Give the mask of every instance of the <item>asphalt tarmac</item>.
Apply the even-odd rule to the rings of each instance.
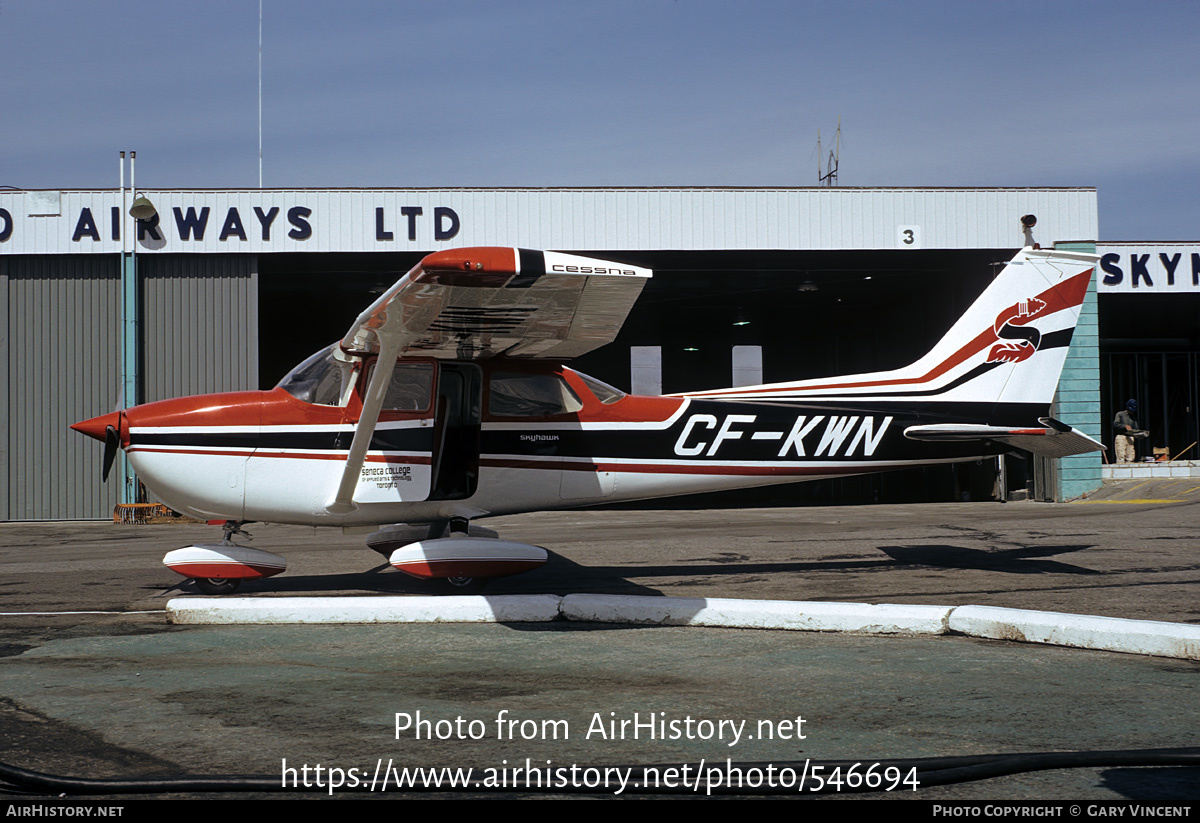
[[[703,769],[728,782],[748,763],[795,784],[806,760],[811,788],[816,761],[860,761],[859,775],[881,760],[999,753],[1200,747],[1199,662],[960,638],[885,638],[799,632],[597,626],[576,624],[309,626],[170,626],[161,611],[169,598],[196,594],[160,561],[167,549],[218,538],[218,529],[202,525],[118,526],[108,523],[0,523],[0,762],[76,777],[161,777],[183,773],[294,776],[328,784],[331,766],[346,784],[417,767],[473,768],[467,794],[535,771],[550,787],[531,796],[562,793],[562,781],[598,782],[594,797],[635,796],[635,783],[687,783]],[[487,594],[576,593],[999,606],[1199,624],[1200,542],[1197,526],[1200,481],[1114,486],[1080,504],[956,504],[701,511],[572,511],[490,519],[503,537],[547,546],[554,559],[540,571],[494,583]],[[363,535],[255,524],[253,546],[288,556],[287,574],[244,586],[239,596],[425,594],[363,545]],[[1121,766],[1033,772],[947,786],[897,785],[888,798],[1161,801],[1200,800],[1200,768]]]

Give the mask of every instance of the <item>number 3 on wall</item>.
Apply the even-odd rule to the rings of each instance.
[[[920,230],[920,226],[899,226],[897,229],[897,239],[899,247],[904,248],[921,248]]]

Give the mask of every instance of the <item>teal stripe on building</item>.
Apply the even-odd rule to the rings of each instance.
[[[1092,277],[1064,366],[1054,403],[1054,417],[1101,441],[1104,416],[1100,407],[1099,377],[1098,310],[1095,275]],[[1060,502],[1079,498],[1101,487],[1102,456],[1099,451],[1060,459],[1057,474],[1056,500]],[[1096,250],[1094,241],[1056,244],[1057,249],[1095,254]]]

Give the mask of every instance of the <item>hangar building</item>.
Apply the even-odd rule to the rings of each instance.
[[[271,387],[298,361],[342,335],[358,312],[426,253],[459,246],[500,245],[577,252],[653,268],[655,273],[616,342],[571,364],[624,389],[676,392],[894,368],[922,356],[1016,250],[1032,241],[1093,252],[1098,231],[1095,189],[661,188],[580,188],[576,189],[144,190],[156,213],[136,222],[126,216],[132,196],[118,190],[0,191],[0,406],[7,424],[0,445],[0,520],[108,518],[121,495],[120,482],[99,483],[100,448],[67,425],[115,409],[122,395],[123,329],[133,334],[130,396],[142,402],[195,393]],[[1178,403],[1173,386],[1188,384],[1191,417],[1172,417],[1171,445],[1195,423],[1196,339],[1149,342],[1142,291],[1104,298],[1130,307],[1129,334],[1139,343],[1111,352],[1102,369],[1094,290],[1072,343],[1054,414],[1096,438],[1105,431],[1114,397],[1158,392],[1151,371],[1169,376],[1164,404]],[[1085,455],[1052,462],[1005,458],[1000,465],[954,466],[754,491],[792,502],[885,501],[989,498],[1000,475],[1005,494],[1028,492],[1041,499],[1070,499],[1100,485],[1101,456]],[[1142,272],[1157,248],[1114,251],[1126,283],[1150,291]],[[1197,253],[1180,248],[1172,282],[1194,282]],[[1170,294],[1146,309],[1174,317]],[[1026,214],[1037,215],[1031,235],[1019,221]],[[1154,289],[1166,289],[1167,276],[1154,271]]]

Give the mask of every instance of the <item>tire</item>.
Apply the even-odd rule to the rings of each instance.
[[[210,595],[220,595],[231,594],[239,588],[241,580],[236,578],[194,578],[193,581],[202,593]]]
[[[455,578],[439,578],[434,581],[434,586],[436,593],[444,595],[471,595],[480,593],[486,588],[488,578],[453,577]]]

